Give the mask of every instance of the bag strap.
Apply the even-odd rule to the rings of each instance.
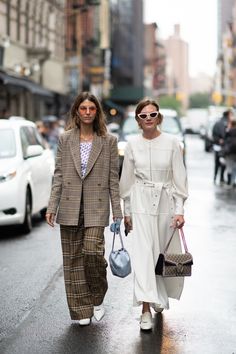
[[[185,252],[187,253],[188,251],[187,245],[184,234],[182,227],[180,230],[179,228],[179,232],[181,237]],[[164,253],[166,253],[169,247],[173,237],[176,230],[176,228],[174,228],[173,232],[165,248]]]
[[[172,239],[176,230],[176,229],[175,227],[168,242],[164,250],[164,253],[166,253],[168,249]]]
[[[113,236],[112,249],[112,253],[114,251],[114,247],[115,241],[116,233],[114,230]],[[120,230],[118,234],[119,234],[120,242],[123,250],[124,248],[124,246],[121,233]]]
[[[187,253],[188,251],[188,249],[185,237],[183,230],[183,228],[179,229],[179,230],[182,240],[184,247],[185,252]]]

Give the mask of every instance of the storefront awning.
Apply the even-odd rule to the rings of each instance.
[[[33,94],[43,96],[50,97],[54,97],[54,94],[40,85],[32,81],[27,79],[14,76],[6,73],[2,71],[0,71],[0,81],[2,81],[3,85],[10,86],[14,86],[25,89],[25,90],[29,91]]]

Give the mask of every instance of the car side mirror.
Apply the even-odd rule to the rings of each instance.
[[[26,159],[33,157],[39,156],[42,155],[43,151],[43,147],[40,145],[29,145],[27,148],[25,158]]]

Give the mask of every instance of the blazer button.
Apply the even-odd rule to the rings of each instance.
[[[101,186],[100,182],[99,184],[98,182],[98,186]]]
[[[100,198],[97,200],[102,201],[102,199]]]
[[[69,200],[69,197],[66,197],[66,200]]]

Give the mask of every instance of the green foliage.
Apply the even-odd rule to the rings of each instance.
[[[206,92],[206,93],[199,92],[191,95],[189,101],[189,108],[207,108],[210,104],[210,98],[209,93]]]
[[[158,102],[161,108],[165,108],[172,109],[176,110],[179,115],[181,112],[181,102],[177,100],[175,96],[161,96],[160,98],[159,96]]]

